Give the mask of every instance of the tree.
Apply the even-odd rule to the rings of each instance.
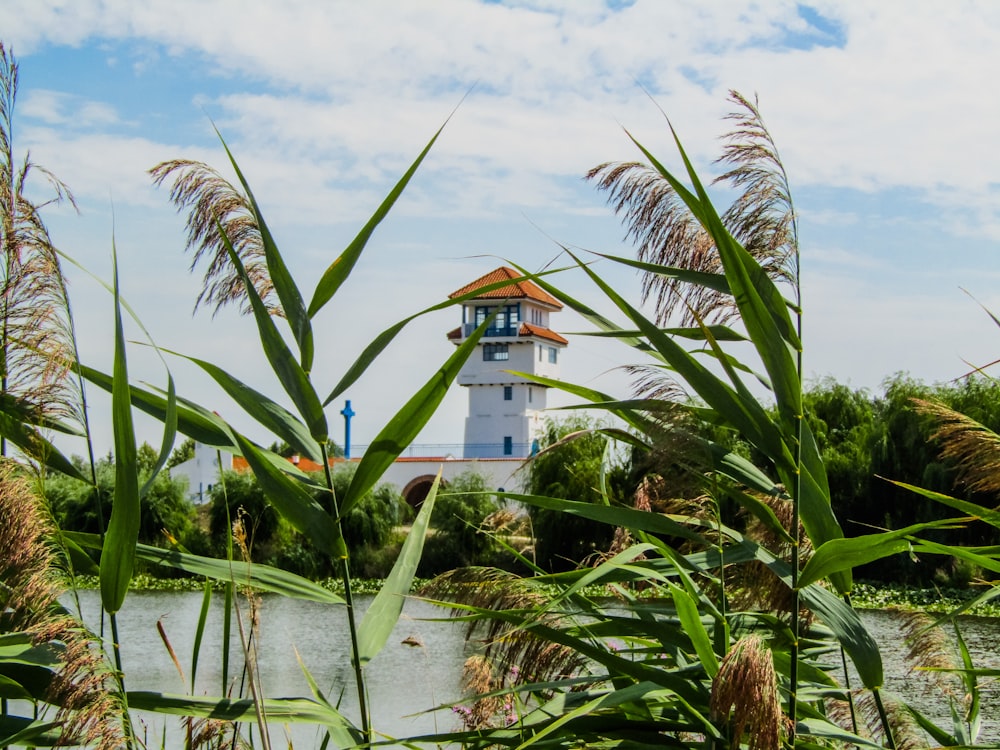
[[[585,417],[573,417],[560,422],[550,421],[540,442],[541,451],[530,460],[528,480],[530,494],[590,503],[602,502],[601,488],[607,438],[597,432],[597,424]],[[610,546],[613,527],[556,511],[533,507],[529,509],[535,541],[535,561],[542,568],[555,571],[573,568],[595,553],[606,550]],[[623,488],[625,471],[620,467],[610,467],[610,485],[619,500],[624,496]]]
[[[35,425],[47,418],[74,418],[83,423],[73,379],[65,377],[68,362],[73,361],[73,335],[65,284],[58,255],[39,212],[47,205],[65,200],[76,206],[68,187],[46,169],[34,163],[28,153],[20,160],[15,154],[13,141],[14,111],[18,86],[18,64],[0,41],[0,285],[0,392],[27,413]],[[37,205],[26,196],[32,173],[40,174],[54,194],[48,201]],[[0,453],[6,454],[6,438],[0,438]]]
[[[422,577],[428,577],[460,567],[490,564],[494,545],[492,538],[481,528],[487,517],[497,511],[500,506],[484,475],[473,470],[468,470],[455,477],[440,489],[435,502],[432,524],[434,532],[426,541],[418,572]]]
[[[181,444],[174,448],[166,463],[165,468],[170,469],[185,462],[194,458],[195,454],[195,441],[191,438],[187,438]]]
[[[46,477],[43,490],[53,516],[62,530],[96,534],[101,532],[101,512],[105,519],[109,517],[114,494],[115,472],[113,459],[105,458],[96,463],[96,487],[62,474],[54,473]],[[139,542],[161,546],[168,544],[167,535],[186,545],[195,529],[193,505],[187,500],[183,479],[173,479],[165,472],[159,472],[140,504]],[[140,467],[140,483],[145,483],[150,475],[150,467]],[[82,461],[77,459],[78,468],[83,469]]]

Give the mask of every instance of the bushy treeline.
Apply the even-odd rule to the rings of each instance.
[[[916,408],[918,401],[937,401],[1000,432],[1000,384],[981,376],[933,386],[901,374],[887,380],[880,395],[826,378],[815,382],[804,393],[805,413],[827,468],[833,505],[848,537],[945,518],[948,510],[889,481],[894,480],[992,506],[998,501],[966,490],[953,465],[941,456],[934,439],[937,423]],[[144,543],[165,546],[175,544],[196,554],[225,555],[228,529],[240,515],[247,530],[252,560],[316,579],[335,575],[335,563],[273,511],[252,472],[228,472],[211,490],[208,503],[200,508],[190,504],[184,482],[161,472],[143,502],[139,538]],[[696,500],[703,490],[695,477],[699,465],[691,444],[671,445],[665,436],[663,449],[630,454],[607,453],[607,441],[594,421],[580,416],[550,420],[540,444],[547,449],[529,463],[527,474],[530,494],[600,503],[634,502],[640,484],[655,475],[658,483],[644,494],[655,510],[668,511]],[[482,523],[503,507],[482,476],[470,471],[452,480],[440,493],[419,572],[426,577],[457,567],[486,564],[516,569],[517,559],[505,553]],[[343,518],[345,539],[362,577],[384,576],[397,555],[402,536],[393,532],[413,514],[394,487],[382,483]],[[532,506],[528,516],[530,527],[519,531],[532,541],[531,560],[547,571],[567,570],[607,552],[614,545],[612,526]],[[98,492],[71,478],[55,474],[44,483],[54,518],[65,530],[98,533],[110,513],[115,467],[110,456],[97,462]],[[967,564],[899,555],[858,569],[861,578],[912,584],[965,585],[978,573]],[[973,522],[959,529],[928,532],[930,537],[947,544],[988,545],[1000,543],[992,526]],[[701,425],[706,435],[754,458],[738,437]],[[139,449],[139,472],[144,480],[155,464],[155,452],[147,445]],[[336,493],[345,494],[354,469],[343,465],[333,473]],[[719,509],[728,525],[742,526],[735,506],[722,500]],[[327,493],[316,493],[319,503],[328,504]]]
[[[928,489],[994,508],[999,499],[972,492],[959,476],[955,464],[941,456],[941,447],[934,438],[941,423],[918,408],[921,401],[936,401],[975,420],[993,431],[1000,431],[1000,383],[984,377],[971,377],[945,384],[929,385],[902,374],[887,380],[880,396],[863,389],[853,389],[828,379],[814,384],[803,394],[806,412],[826,466],[834,509],[841,521],[846,535],[857,536],[881,529],[897,529],[918,523],[950,517],[949,509],[894,484],[892,480]],[[857,577],[904,583],[962,585],[977,573],[967,565],[953,562],[942,565],[941,560],[899,555],[857,569]],[[947,544],[991,545],[1000,543],[996,529],[978,521],[958,529],[927,532],[927,537]]]
[[[918,409],[919,401],[938,402],[968,416],[995,431],[1000,431],[1000,383],[984,377],[969,377],[952,383],[929,385],[902,373],[885,381],[880,395],[826,378],[812,383],[803,394],[804,411],[827,469],[834,509],[848,537],[890,530],[949,517],[949,509],[896,485],[893,481],[921,487],[993,507],[999,499],[975,494],[962,482],[953,463],[943,457],[934,437],[940,423]],[[703,484],[694,476],[700,469],[696,446],[688,442],[673,443],[666,432],[658,449],[632,453],[624,460],[605,455],[606,442],[593,421],[576,417],[549,424],[543,445],[552,447],[532,462],[530,490],[533,494],[598,503],[633,503],[641,483],[647,482],[647,490],[641,493],[654,510],[690,512],[704,494]],[[611,548],[612,527],[558,512],[532,508],[537,563],[546,570],[566,570]],[[908,584],[964,586],[978,573],[966,563],[900,555],[857,568],[859,578]],[[946,544],[1000,545],[996,528],[975,521],[959,529],[928,531],[927,537]],[[735,433],[726,434],[709,424],[687,425],[760,465],[766,465]],[[740,529],[744,523],[735,503],[728,503],[720,494],[718,510],[727,524]]]
[[[173,547],[201,555],[226,557],[231,525],[239,520],[246,532],[247,548],[253,562],[269,565],[317,580],[336,575],[336,562],[274,511],[252,471],[228,471],[211,487],[205,504],[198,506],[190,501],[185,480],[159,472],[141,506],[139,542],[156,546]],[[482,475],[469,471],[453,479],[441,490],[433,519],[434,533],[427,542],[420,573],[429,576],[457,567],[498,562],[500,549],[480,527],[485,519],[501,507]],[[360,577],[382,578],[390,571],[406,532],[397,532],[414,514],[393,485],[381,483],[372,490],[342,518],[344,537]],[[62,474],[52,474],[43,485],[54,521],[65,531],[100,534],[110,517],[115,480],[114,459],[109,455],[96,462],[97,489]],[[356,467],[350,464],[338,466],[332,475],[336,496],[345,496]],[[144,444],[138,451],[139,480],[145,482],[156,463],[155,449]],[[314,496],[330,512],[329,493],[317,491]],[[178,464],[190,448],[187,440],[175,451]],[[152,565],[147,572],[158,575],[179,573]],[[75,458],[79,470],[86,471],[84,460]]]

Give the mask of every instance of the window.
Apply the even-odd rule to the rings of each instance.
[[[543,361],[543,357],[544,347],[541,345],[539,345],[538,350],[539,352],[538,359],[540,362]]]
[[[503,439],[503,451],[504,455],[513,455],[513,444],[511,436],[505,436]]]
[[[529,386],[528,391],[528,403],[532,403],[533,392],[532,387]]]
[[[553,364],[557,363],[557,352],[558,350],[554,347],[548,347],[548,359],[549,363],[553,363]]]
[[[486,306],[476,306],[475,311],[475,326],[479,328],[495,311],[496,314],[485,333],[486,336],[518,336],[518,326],[520,322],[520,304],[514,304],[499,308]]]
[[[503,397],[504,401],[512,401],[512,386],[504,386],[504,393]]]
[[[508,344],[485,344],[483,350],[483,361],[507,361],[509,357],[508,348]]]

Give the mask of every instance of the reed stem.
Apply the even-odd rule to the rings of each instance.
[[[349,557],[345,554],[340,561],[340,570],[345,594],[344,594],[352,651],[352,664],[355,674],[361,727],[364,743],[371,742],[371,728],[363,670],[360,660],[359,642],[357,630],[349,564]],[[327,486],[331,500],[331,506],[339,530],[341,527],[340,512],[332,475],[326,443],[326,440],[320,442],[321,452]]]

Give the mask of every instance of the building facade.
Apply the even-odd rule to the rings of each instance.
[[[468,388],[468,411],[465,423],[464,458],[525,458],[537,449],[537,440],[541,433],[548,388],[540,379],[558,379],[561,354],[569,342],[550,328],[550,316],[562,309],[562,304],[538,286],[511,268],[501,266],[449,295],[451,299],[462,298],[462,325],[448,333],[448,339],[458,346],[481,325],[488,325],[474,352],[457,376],[458,385]]]

